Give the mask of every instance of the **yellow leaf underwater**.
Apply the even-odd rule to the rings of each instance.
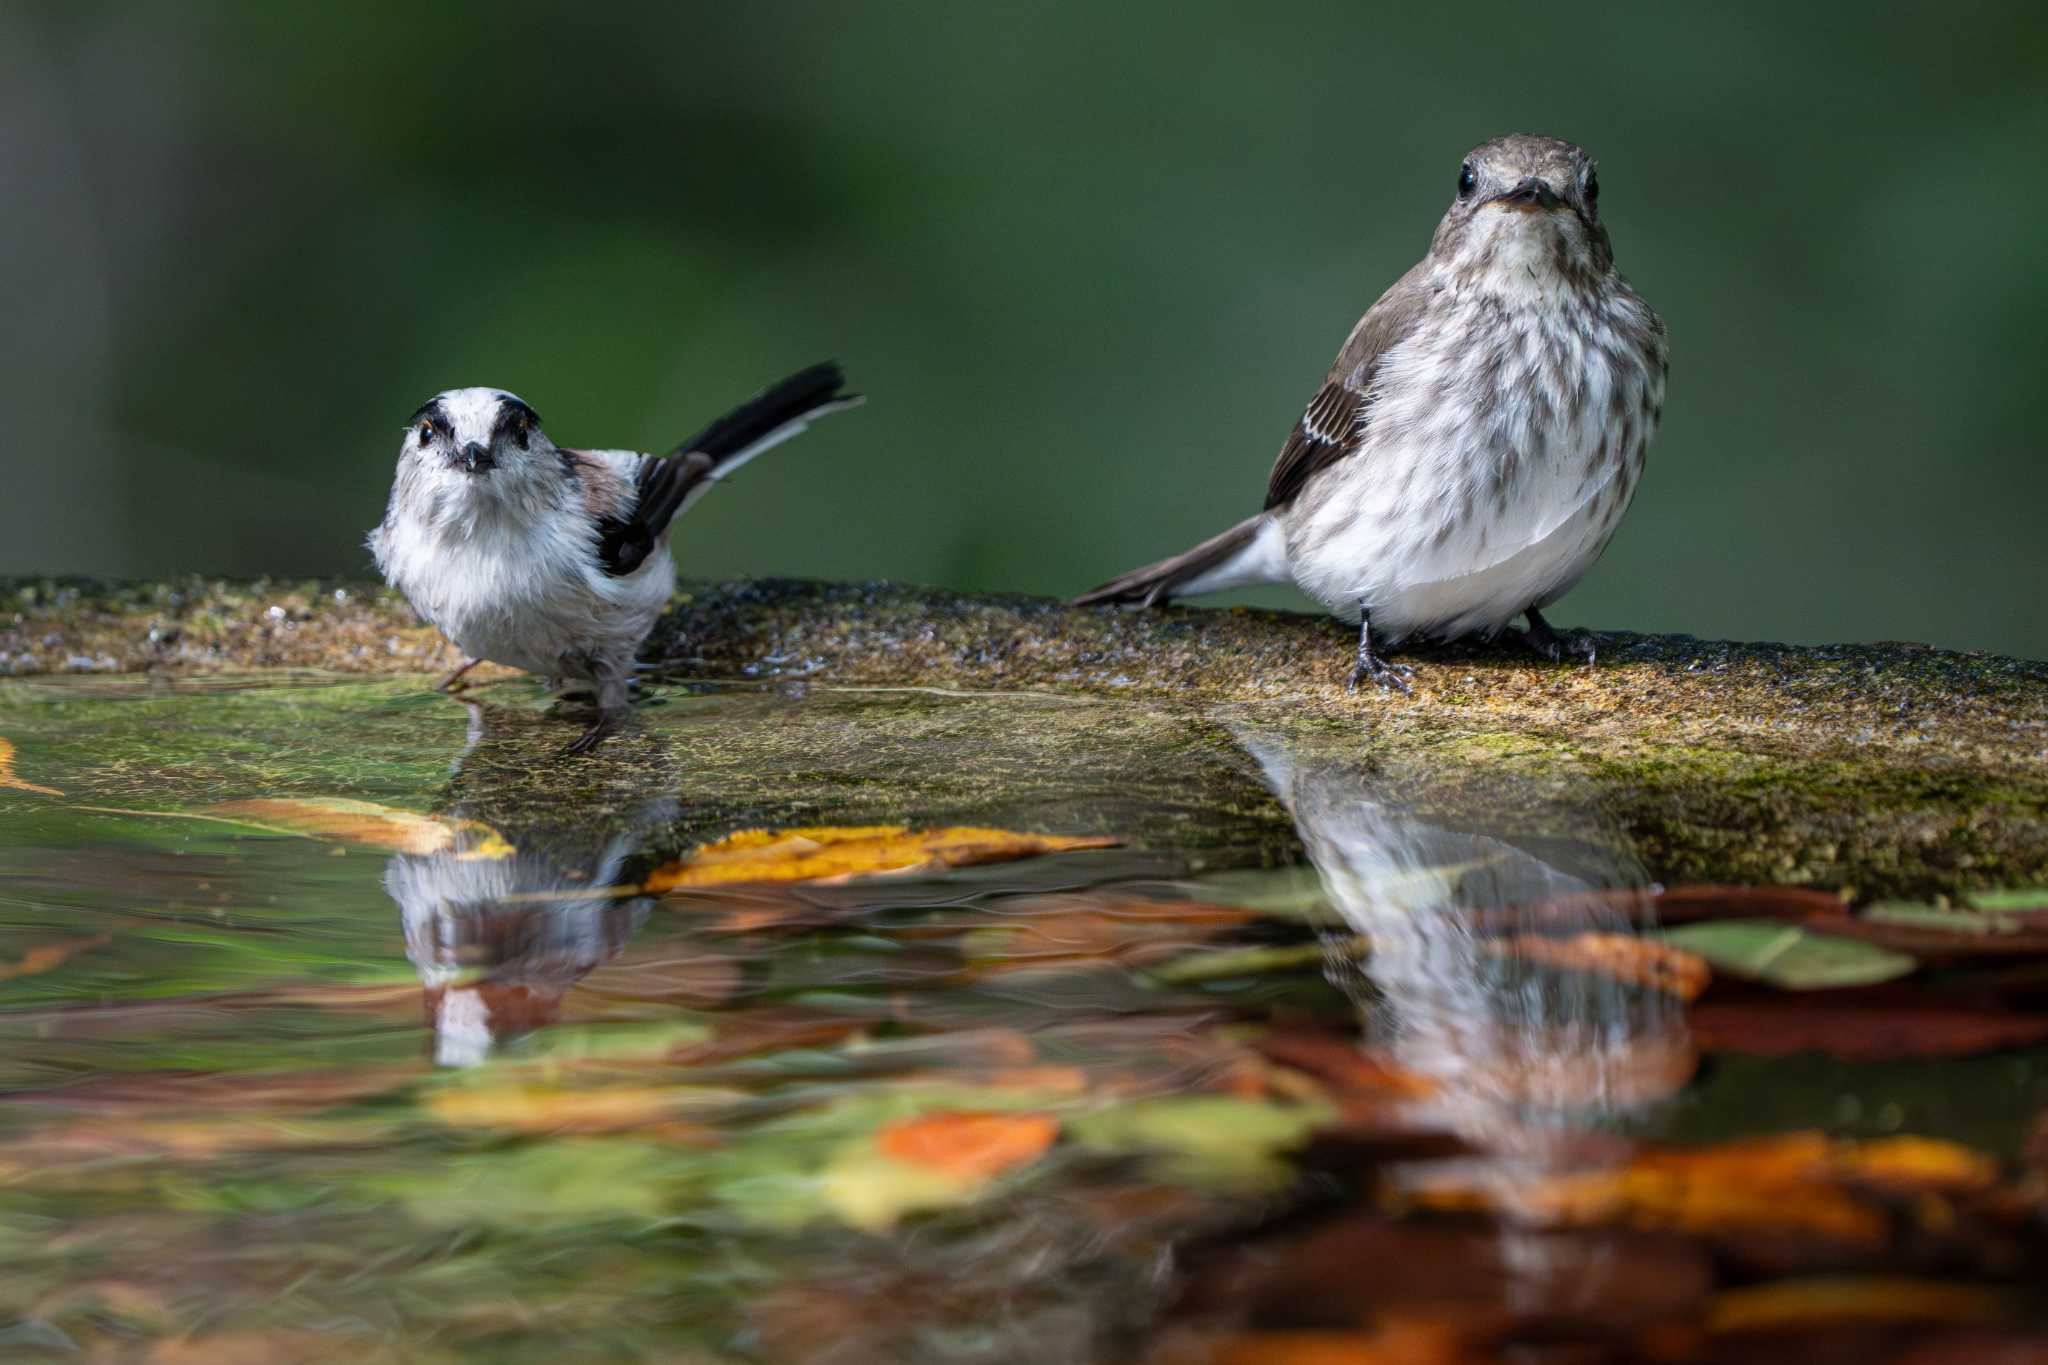
[[[341,798],[265,798],[224,803],[211,808],[212,815],[276,832],[337,839],[350,844],[406,854],[430,854],[453,852],[460,859],[497,859],[511,856],[516,850],[493,829],[476,821],[446,821],[368,802]]]
[[[62,792],[49,787],[26,782],[15,775],[14,768],[16,749],[11,741],[0,736],[0,789],[9,789],[49,796],[62,796]]]
[[[1055,852],[1113,847],[1120,841],[1108,837],[1043,835],[973,827],[913,830],[903,825],[745,830],[705,845],[650,874],[644,886],[650,892],[762,882],[836,882],[864,876],[907,873],[1020,859]]]
[[[576,1089],[516,1084],[477,1089],[455,1088],[437,1090],[426,1097],[426,1108],[440,1121],[453,1127],[490,1129],[529,1134],[631,1132],[699,1145],[716,1145],[718,1135],[711,1129],[675,1120],[691,1093],[667,1086],[617,1086]]]

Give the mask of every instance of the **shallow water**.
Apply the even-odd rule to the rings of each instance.
[[[1249,708],[1206,714],[1049,696],[740,686],[661,690],[637,727],[585,761],[555,755],[576,724],[522,682],[444,699],[413,679],[0,681],[0,1170],[0,1358],[181,1360],[1166,1361],[1969,1358],[2039,1347],[2048,953],[1819,948],[1827,990],[1789,992],[1768,977],[1815,941],[1770,945],[1761,983],[1673,949],[1778,913],[1752,892],[1664,894],[1589,787],[1529,786],[1484,770],[1388,771],[1363,740]],[[1036,852],[997,833],[1079,840]]]

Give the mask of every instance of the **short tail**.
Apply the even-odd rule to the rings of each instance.
[[[1262,512],[1180,554],[1131,571],[1071,600],[1077,606],[1115,602],[1152,606],[1174,597],[1198,595],[1233,587],[1286,581],[1288,577],[1284,536],[1277,522]]]

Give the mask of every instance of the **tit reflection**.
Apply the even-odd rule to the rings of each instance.
[[[1444,801],[1458,816],[1424,818],[1415,812],[1416,788],[1380,780],[1345,763],[1311,759],[1271,738],[1245,737],[1270,785],[1290,814],[1342,927],[1331,926],[1331,976],[1359,1005],[1368,1037],[1405,1069],[1431,1079],[1445,1124],[1481,1147],[1541,1148],[1541,1132],[1640,1107],[1675,1088],[1694,1065],[1680,1006],[1659,991],[1596,972],[1545,968],[1520,951],[1537,934],[1549,941],[1575,934],[1639,935],[1649,917],[1648,878],[1613,838],[1587,838],[1588,812],[1566,808],[1542,793],[1492,787],[1486,812],[1472,813],[1470,799]]]
[[[400,910],[407,956],[419,974],[437,1063],[455,1067],[477,1065],[504,1043],[557,1020],[567,991],[588,973],[618,956],[644,924],[653,898],[631,892],[654,859],[644,852],[651,836],[671,818],[677,804],[671,797],[629,804],[622,820],[610,800],[571,805],[536,798],[532,780],[519,757],[517,734],[494,736],[482,708],[471,705],[471,734],[438,820],[450,833],[449,845],[435,851],[398,854],[388,863],[383,885]],[[494,739],[510,752],[494,752]]]

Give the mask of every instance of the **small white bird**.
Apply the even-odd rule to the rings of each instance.
[[[670,524],[714,483],[760,453],[804,431],[813,418],[863,401],[840,391],[845,379],[836,364],[812,366],[764,390],[661,458],[633,451],[565,449],[549,440],[534,409],[510,393],[485,386],[447,390],[414,413],[403,438],[387,513],[367,540],[380,570],[420,614],[462,649],[467,661],[440,684],[449,689],[476,663],[489,660],[557,679],[584,680],[594,685],[599,719],[568,748],[575,753],[595,747],[630,714],[629,682],[636,651],[670,599],[675,577],[667,539]]]

